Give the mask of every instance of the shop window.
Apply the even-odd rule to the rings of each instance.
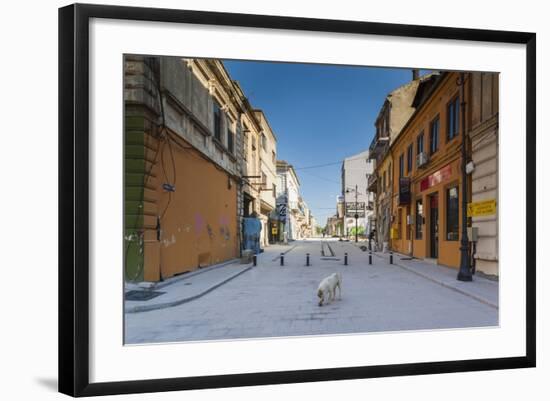
[[[418,239],[422,239],[423,217],[423,204],[422,199],[420,199],[416,201],[416,209],[415,224],[416,228],[415,233],[415,238]]]
[[[459,237],[459,208],[458,187],[456,186],[447,189],[446,198],[446,237],[448,241],[458,241]]]

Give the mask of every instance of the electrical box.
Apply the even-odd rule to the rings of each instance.
[[[468,240],[471,242],[477,242],[478,240],[478,227],[468,227],[467,230]]]

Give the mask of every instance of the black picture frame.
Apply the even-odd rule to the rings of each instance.
[[[536,290],[535,286],[536,276],[536,157],[536,33],[439,27],[258,15],[98,5],[76,4],[59,9],[59,276],[59,391],[72,396],[86,396],[243,386],[412,375],[534,367],[536,362]],[[149,21],[295,30],[476,41],[522,44],[526,46],[526,157],[526,318],[526,352],[524,356],[514,357],[389,365],[254,373],[96,383],[89,382],[89,221],[89,116],[89,70],[89,23],[91,18]]]

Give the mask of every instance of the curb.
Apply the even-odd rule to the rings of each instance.
[[[228,282],[242,274],[250,270],[253,266],[250,266],[231,276],[208,288],[202,292],[188,297],[173,301],[151,305],[142,305],[126,308],[123,313],[137,313],[155,310],[163,309],[180,305],[191,301],[199,298]]]
[[[454,286],[448,284],[440,280],[434,278],[427,274],[424,274],[416,270],[398,263],[394,260],[393,264],[409,272],[417,275],[444,287],[452,290],[456,292],[469,297],[498,310],[499,306],[491,301],[479,296],[463,290]],[[383,260],[383,257],[378,255],[373,252],[373,255]],[[396,255],[395,251],[393,255]]]

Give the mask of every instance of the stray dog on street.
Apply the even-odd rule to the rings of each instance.
[[[327,298],[327,302],[331,302],[335,299],[336,287],[339,291],[339,299],[341,299],[341,287],[342,277],[340,273],[334,273],[329,276],[323,279],[320,283],[318,288],[317,295],[319,298],[319,306],[322,306],[325,301],[325,297]]]

